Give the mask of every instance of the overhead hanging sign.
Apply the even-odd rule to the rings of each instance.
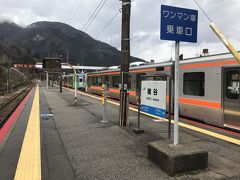
[[[61,60],[58,58],[44,58],[42,61],[42,65],[43,65],[42,67],[47,70],[57,71],[61,70]]]
[[[198,11],[196,10],[182,8],[176,7],[171,6],[161,5],[161,27],[160,38],[163,40],[183,41],[186,42],[197,42],[197,36],[198,16]]]
[[[166,81],[153,81],[145,80],[147,81],[142,81],[141,88],[141,111],[144,112],[157,116],[165,118],[166,116]]]

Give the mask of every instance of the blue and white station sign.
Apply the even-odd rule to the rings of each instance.
[[[146,113],[161,117],[165,118],[166,116],[166,81],[151,81],[143,80],[141,86],[141,103],[140,108],[142,112],[146,112]]]
[[[197,42],[197,36],[198,16],[198,11],[196,10],[182,8],[176,7],[171,6],[161,5],[161,39],[164,40],[182,41],[187,42]]]

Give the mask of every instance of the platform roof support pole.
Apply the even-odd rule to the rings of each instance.
[[[73,70],[74,72],[74,104],[78,103],[77,102],[77,80],[78,78],[76,70],[72,65],[68,64]]]
[[[75,71],[74,70],[74,75],[75,79],[74,77],[75,81],[74,84],[75,82],[74,88],[75,86],[74,91],[74,102],[76,105],[77,101],[77,76]]]
[[[65,63],[65,65],[70,66],[74,73],[74,104],[78,103],[77,102],[77,82],[78,78],[76,69],[75,68],[75,67],[68,63]],[[68,79],[69,81],[69,76]]]
[[[60,91],[62,94],[62,73],[60,73]]]

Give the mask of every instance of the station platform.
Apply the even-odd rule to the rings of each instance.
[[[101,98],[78,91],[78,95],[77,104],[74,104],[74,94],[72,90],[64,88],[62,93],[59,92],[59,87],[56,86],[47,88],[35,86],[20,105],[19,114],[12,118],[11,122],[4,130],[4,126],[0,131],[0,180],[17,179],[43,179],[64,180],[77,179],[81,180],[88,179],[135,179],[139,180],[172,179],[240,179],[240,134],[235,132],[231,133],[220,128],[212,128],[189,121],[189,124],[183,120],[180,129],[180,144],[187,141],[198,148],[209,151],[208,168],[204,170],[191,172],[187,174],[179,174],[174,177],[170,177],[155,164],[147,158],[148,142],[159,140],[166,140],[168,137],[168,125],[167,121],[161,120],[157,120],[152,117],[141,115],[141,126],[144,130],[144,134],[136,134],[132,131],[137,125],[137,116],[136,109],[131,107],[129,113],[129,127],[119,127],[118,115],[119,105],[117,101],[109,101],[107,105],[107,119],[109,122],[101,123],[102,117],[102,111]]]

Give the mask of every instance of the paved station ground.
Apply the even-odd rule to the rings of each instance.
[[[21,171],[21,162],[24,166],[24,161],[28,174],[33,173],[32,179],[51,179],[55,180],[68,179],[134,179],[140,180],[171,179],[240,179],[240,144],[240,133],[229,133],[218,128],[212,129],[203,125],[199,126],[215,133],[219,134],[219,138],[199,132],[197,132],[192,129],[180,127],[180,143],[187,141],[199,148],[209,152],[209,166],[206,170],[196,171],[186,174],[179,174],[174,177],[170,177],[156,165],[147,158],[147,142],[167,139],[168,133],[168,125],[166,121],[155,121],[150,117],[141,114],[141,127],[145,130],[144,134],[135,134],[132,130],[137,124],[137,113],[134,111],[129,111],[130,127],[119,127],[118,116],[119,107],[116,102],[108,103],[107,116],[108,123],[101,123],[102,117],[102,110],[100,98],[79,93],[77,104],[74,104],[74,95],[72,91],[64,88],[62,93],[59,92],[59,88],[55,86],[48,89],[42,87],[33,88],[24,105],[21,113],[16,121],[12,123],[12,127],[5,134],[4,141],[0,142],[0,178],[5,180],[17,178],[28,179],[24,175],[24,167]],[[32,115],[40,113],[40,124],[35,123],[30,119],[37,119]],[[37,111],[37,98],[39,98],[40,106],[40,112]],[[220,134],[223,134],[224,138],[229,137],[230,141],[225,141]],[[190,122],[190,126],[198,126],[198,124]],[[40,133],[31,133],[36,131],[39,127]],[[32,151],[27,148],[32,145]],[[27,167],[33,161],[33,166]],[[15,175],[22,173],[22,176]],[[26,135],[28,131],[31,135]],[[40,138],[40,148],[38,143]]]

